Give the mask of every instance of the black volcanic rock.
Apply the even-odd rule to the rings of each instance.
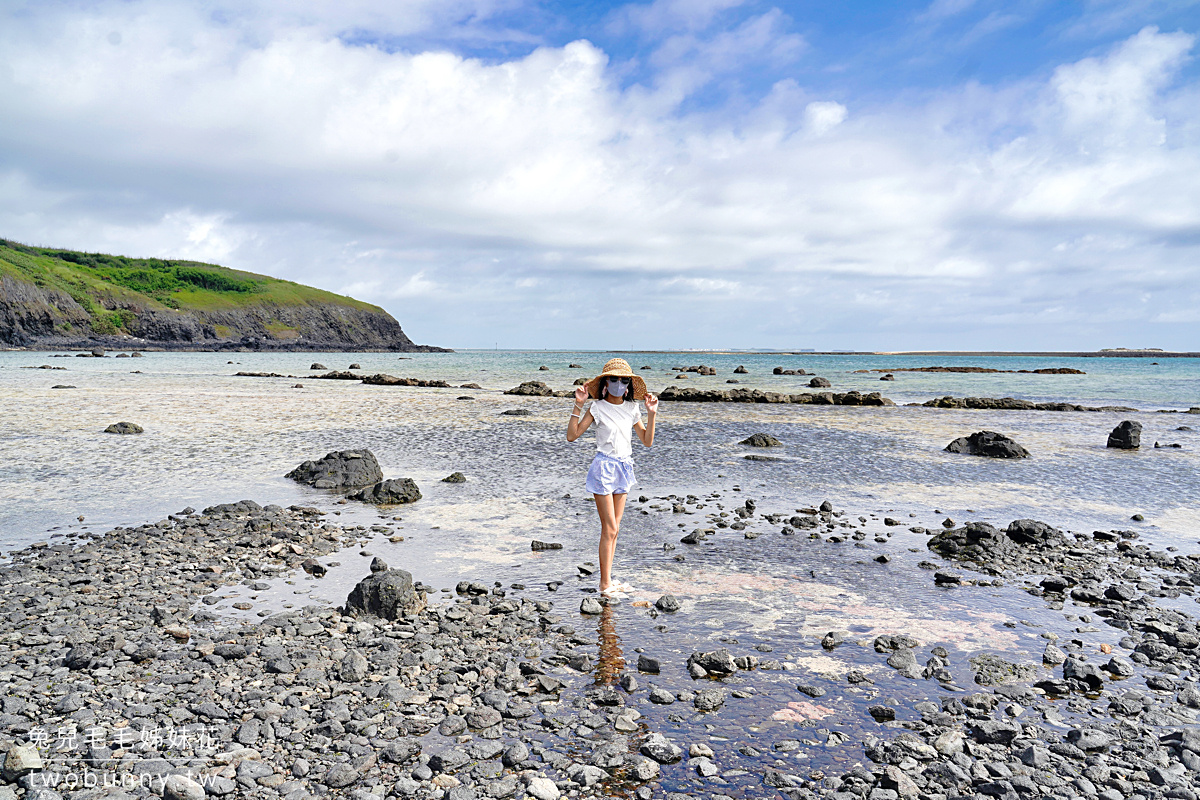
[[[422,496],[415,482],[410,478],[401,478],[382,481],[372,486],[348,495],[348,499],[384,505],[408,504],[419,500]]]
[[[346,608],[350,613],[365,613],[386,619],[395,620],[406,614],[417,613],[425,607],[425,599],[423,594],[415,590],[411,573],[400,569],[388,569],[374,572],[368,577],[359,582],[347,597]]]
[[[740,444],[756,447],[775,447],[782,446],[781,442],[775,438],[767,434],[759,432],[752,435],[746,439],[742,440]]]
[[[826,392],[793,394],[744,388],[722,390],[685,387],[669,385],[659,395],[659,400],[682,402],[722,402],[745,403],[831,405],[854,406],[894,406],[895,402],[875,392],[865,394],[855,391],[843,393]]]
[[[430,387],[435,388],[452,388],[446,381],[434,379],[420,379],[394,376],[382,373],[361,377],[362,383],[370,385]],[[341,377],[336,372],[318,377],[326,378],[331,377]],[[352,379],[360,377],[349,373],[342,373]]]
[[[331,451],[323,458],[317,461],[306,461],[285,476],[299,482],[321,489],[367,486],[382,480],[383,475],[375,456],[370,450]]]
[[[1026,449],[1007,436],[993,431],[980,431],[965,437],[961,437],[953,441],[943,449],[947,452],[995,458],[1027,458],[1030,454]]]
[[[1143,426],[1137,421],[1125,420],[1115,427],[1108,437],[1106,447],[1120,449],[1140,449],[1140,438]]]
[[[504,392],[506,395],[529,396],[539,396],[546,397],[553,396],[553,391],[545,383],[538,381],[526,381],[515,387]]]
[[[955,398],[951,395],[927,401],[921,406],[933,408],[999,410],[1018,410],[1094,412],[1132,412],[1137,409],[1118,406],[1089,407],[1076,404],[1051,402],[1037,403],[1027,400],[1008,397],[1002,398],[970,397]]]
[[[1063,532],[1044,523],[1029,518],[1012,521],[1003,531],[985,522],[970,522],[960,528],[954,528],[940,532],[928,540],[927,547],[943,557],[976,563],[986,572],[995,572],[1009,566],[1037,563],[1040,569],[1047,569],[1046,565],[1060,561],[1069,551],[1071,546]],[[1061,591],[1071,582],[1071,578],[1053,579],[1044,587],[1049,591]]]

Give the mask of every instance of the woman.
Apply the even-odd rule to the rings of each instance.
[[[618,534],[628,492],[636,482],[632,459],[632,432],[636,432],[645,447],[652,447],[658,402],[655,396],[646,392],[644,380],[634,374],[625,359],[613,358],[605,364],[602,373],[576,389],[574,407],[567,429],[567,440],[573,442],[596,422],[597,451],[587,475],[585,487],[594,497],[601,525],[599,549],[600,589],[604,594],[612,591],[611,568]],[[647,415],[645,424],[641,420],[637,400],[644,400]],[[590,397],[596,400],[586,411],[584,405]]]

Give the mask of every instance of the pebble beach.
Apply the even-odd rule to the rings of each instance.
[[[993,376],[928,374],[881,383],[872,363],[807,364],[837,392],[883,392],[895,406],[663,402],[655,449],[637,454],[642,485],[632,493],[617,553],[617,576],[633,590],[611,600],[595,593],[594,514],[580,484],[590,447],[562,443],[563,398],[503,394],[529,380],[566,392],[598,354],[526,354],[510,362],[320,354],[325,365],[447,382],[446,388],[321,380],[303,357],[213,354],[146,354],[138,361],[50,359],[43,353],[5,353],[0,378],[5,410],[23,408],[6,456],[37,441],[48,456],[25,457],[9,482],[0,581],[1,797],[409,797],[868,798],[1032,797],[1193,798],[1200,782],[1195,587],[1200,578],[1194,408],[1195,365],[1172,365],[1177,395],[1155,396],[1099,376],[1089,393],[1076,375],[1003,374],[999,393],[977,383]],[[771,371],[771,356],[718,361],[714,377],[679,371],[700,355],[648,356],[651,390],[682,384],[812,393],[825,388]],[[307,459],[369,449],[389,482],[411,481],[384,506],[284,477]],[[1014,397],[1134,411],[1067,411],[906,406],[944,396]],[[950,440],[981,430],[1004,430],[1032,454],[1012,461],[943,453]],[[1125,418],[1141,420],[1142,448],[1117,454],[1103,441]],[[141,433],[103,434],[108,424],[135,422]],[[237,370],[303,378],[233,377]],[[1038,380],[1042,394],[1011,391]]]

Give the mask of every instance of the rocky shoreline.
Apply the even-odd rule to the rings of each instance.
[[[1072,368],[1050,368],[1010,370],[972,366],[933,366],[929,367],[901,367],[862,369],[853,371],[858,374],[871,373],[893,373],[897,372],[930,373],[987,374],[999,374],[1003,373],[1014,374],[1065,375],[1086,375],[1084,371]]]
[[[275,339],[259,336],[248,336],[237,339],[199,338],[192,340],[183,339],[179,340],[97,335],[84,338],[46,335],[22,340],[14,346],[0,348],[11,351],[47,352],[62,351],[90,351],[97,348],[109,350],[136,350],[144,352],[349,352],[446,353],[455,351],[448,348],[402,342],[343,340],[332,336],[319,339]]]
[[[738,704],[753,702],[757,680],[796,668],[766,644],[697,651],[670,671],[650,652],[616,673],[591,660],[597,637],[575,631],[613,610],[607,601],[588,595],[578,607],[532,598],[524,586],[463,582],[443,597],[377,560],[343,607],[308,606],[241,622],[213,611],[236,585],[254,590],[308,570],[379,531],[338,524],[315,508],[266,506],[245,501],[178,513],[160,522],[18,550],[0,570],[0,732],[5,750],[0,796],[38,800],[159,796],[168,798],[349,796],[447,799],[633,795],[640,800],[745,797],[936,800],[979,795],[1006,798],[1194,798],[1200,772],[1197,675],[1200,640],[1193,617],[1163,605],[1193,595],[1200,578],[1200,557],[1150,549],[1131,530],[1070,534],[1033,520],[1017,520],[1002,530],[982,522],[907,531],[928,538],[932,581],[951,593],[1014,582],[1079,626],[1068,640],[1047,632],[1043,659],[1054,675],[986,653],[970,658],[977,689],[957,687],[950,669],[963,657],[899,631],[859,641],[848,631],[829,630],[815,646],[831,654],[874,651],[899,681],[855,720],[824,719],[813,704],[891,681],[850,669],[841,681],[801,682],[789,706],[814,716],[798,729],[778,728],[769,748],[727,747],[705,735],[705,719],[738,715]],[[714,526],[683,537],[689,547],[722,537],[794,536],[797,547],[868,547],[866,526],[827,503],[792,515],[769,513],[750,502],[709,516]],[[806,770],[786,757],[847,746],[852,760],[841,771]],[[670,514],[705,505],[691,495],[662,506],[643,496],[636,505]],[[648,615],[677,613],[680,603],[664,595]],[[903,684],[916,686],[915,702],[889,699]],[[1094,621],[1121,634],[1119,645],[1106,645]],[[691,680],[659,679],[684,668]],[[656,709],[687,708],[663,719]]]

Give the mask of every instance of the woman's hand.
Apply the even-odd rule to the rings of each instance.
[[[588,398],[588,392],[586,386],[582,385],[575,388],[574,395],[575,404],[582,407]]]
[[[648,392],[644,396],[645,407],[648,413],[656,413],[658,408],[659,400],[656,396]]]

